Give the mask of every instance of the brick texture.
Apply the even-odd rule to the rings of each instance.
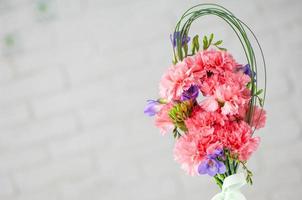
[[[185,174],[172,159],[173,140],[170,135],[162,137],[153,125],[153,120],[142,114],[146,99],[157,97],[158,82],[163,72],[170,64],[172,57],[169,36],[182,12],[201,1],[183,1],[95,0],[0,0],[0,199],[11,200],[88,200],[142,199],[146,200],[175,199],[210,199],[219,190],[209,177],[191,177]],[[302,72],[301,63],[302,3],[298,0],[264,0],[239,2],[234,0],[224,1],[214,0],[209,2],[220,3],[231,10],[254,30],[263,47],[267,62],[268,82],[268,94],[266,105],[268,116],[267,127],[255,133],[262,137],[262,144],[248,164],[254,172],[254,186],[243,188],[248,199],[266,200],[299,199],[302,195],[301,187],[302,183],[302,110],[301,105],[302,89],[300,76]],[[225,24],[215,18],[208,17],[193,25],[192,31],[201,34],[208,34],[212,32],[225,41],[225,45],[240,62],[244,62],[244,56],[239,43],[234,34]]]

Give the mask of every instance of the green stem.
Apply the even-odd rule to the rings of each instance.
[[[216,174],[214,177],[215,181],[219,187],[221,190],[222,188],[223,182]]]
[[[225,165],[226,167],[226,175],[229,176],[232,174],[230,167],[231,168],[229,161],[229,155],[226,155]]]
[[[217,174],[218,177],[221,181],[222,179],[222,183],[226,177],[224,174]]]
[[[230,175],[235,174],[235,167],[233,163],[233,160],[230,156],[228,159],[231,173],[232,174]]]
[[[237,173],[238,168],[238,164],[237,160],[233,160],[234,172]]]

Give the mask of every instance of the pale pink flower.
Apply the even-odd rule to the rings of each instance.
[[[254,111],[252,119],[251,125],[257,129],[263,128],[265,126],[266,120],[266,111],[263,109],[257,106],[254,106]]]
[[[200,81],[199,86],[200,90],[204,96],[208,96],[213,95],[214,92],[216,87],[221,84],[222,84],[224,77],[220,76],[216,74],[214,74],[208,73],[209,76],[205,76],[205,77],[199,80]]]
[[[254,138],[250,138],[248,142],[246,143],[240,148],[238,152],[239,156],[239,160],[244,161],[248,160],[252,154],[252,153],[256,151],[258,147],[260,142],[260,138],[258,137],[252,137]]]
[[[238,154],[240,160],[244,161],[248,159],[251,155],[257,148],[260,141],[258,137],[252,137],[252,130],[250,126],[245,122],[243,121],[228,121],[224,126],[216,129],[216,132],[217,136],[223,145],[225,147],[231,150],[232,153]]]
[[[186,120],[186,125],[188,129],[187,134],[179,138],[176,142],[174,149],[174,157],[177,162],[181,164],[182,168],[190,175],[196,175],[196,169],[198,165],[206,156],[212,154],[216,149],[228,148],[234,154],[238,155],[239,160],[244,161],[248,159],[257,148],[260,141],[258,137],[252,137],[252,129],[245,121],[231,121],[223,115],[217,112],[207,112],[200,108],[197,108],[193,113],[191,117]]]
[[[212,112],[216,111],[219,107],[218,101],[213,97],[208,97],[210,98],[207,98],[200,103],[200,105],[204,110],[208,112]]]
[[[239,108],[246,105],[249,102],[250,98],[249,90],[248,90],[245,85],[244,88],[239,86],[235,84],[231,85],[223,84],[224,85],[219,85],[215,90],[213,95],[207,98],[201,102],[201,104],[202,108],[209,112],[211,112],[216,111],[220,106],[221,110],[221,113],[225,115],[234,115],[239,113]]]
[[[174,147],[174,158],[188,174],[193,176],[198,174],[197,173],[197,168],[200,163],[205,157],[207,154],[208,148],[210,152],[212,150],[216,147],[220,146],[216,139],[212,141],[211,133],[205,135],[209,135],[206,137],[202,134],[192,134],[188,133],[177,140]]]
[[[210,50],[200,51],[196,55],[187,57],[182,61],[171,67],[166,71],[162,78],[160,82],[160,96],[169,100],[179,100],[180,97],[183,91],[187,90],[191,85],[200,85],[203,93],[210,93],[209,88],[213,88],[214,81],[208,80],[207,89],[206,87],[202,88],[203,83],[204,79],[208,78],[213,75],[222,75],[227,72],[233,72],[238,65],[230,54],[224,51]]]
[[[221,114],[217,112],[207,112],[201,108],[198,107],[194,109],[190,117],[191,118],[186,119],[185,123],[189,133],[194,134],[203,134],[204,136],[204,133],[213,133],[214,129],[214,127],[217,125],[221,125],[222,127],[227,119],[227,118]],[[208,131],[212,129],[212,131]]]
[[[164,135],[169,131],[173,129],[174,126],[172,121],[168,114],[170,110],[173,106],[172,104],[166,104],[164,105],[163,105],[159,112],[156,114],[155,119],[155,126],[159,128],[161,133]]]
[[[227,71],[234,71],[238,65],[234,59],[233,59],[232,55],[225,51],[218,51],[213,49],[211,50],[201,51],[197,53],[196,58],[196,60],[200,63],[202,63],[203,69],[205,72],[209,71],[215,74],[218,73],[223,73]]]
[[[162,98],[164,98],[169,100],[179,100],[183,92],[184,91],[189,89],[191,85],[195,85],[194,81],[188,72],[190,65],[189,59],[188,57],[185,61],[178,63],[174,66],[171,66],[163,76],[160,82],[160,87],[159,85],[161,99]]]

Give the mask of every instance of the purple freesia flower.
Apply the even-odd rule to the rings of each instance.
[[[247,64],[246,65],[242,67],[243,73],[244,73],[249,76],[251,77],[252,73],[251,68],[250,70],[250,66],[251,65]]]
[[[222,157],[224,153],[223,149],[219,148],[215,149],[213,153],[206,156],[209,158],[217,159],[218,157]]]
[[[239,67],[238,70],[243,72],[245,74],[251,77],[252,77],[252,73],[253,74],[249,64],[245,64],[247,65],[241,66]],[[255,78],[256,74],[254,71],[254,76]]]
[[[179,31],[175,32],[172,34],[174,35],[170,34],[170,39],[173,46],[175,48],[177,44],[177,40],[181,37],[181,35]],[[181,45],[183,46],[189,42],[190,41],[190,37],[185,35],[181,38]]]
[[[187,101],[185,100],[195,99],[197,98],[199,93],[199,89],[196,85],[192,85],[189,89],[183,92],[181,96],[181,101]]]
[[[147,100],[147,104],[144,110],[144,113],[149,116],[153,116],[159,111],[161,106],[160,105],[161,103],[157,100]]]
[[[218,172],[218,174],[222,174],[226,172],[226,167],[223,162],[218,160],[217,158],[223,156],[223,149],[217,149],[211,154],[207,155],[207,157],[198,167],[198,173],[201,174],[207,174],[211,176],[215,176]]]
[[[215,176],[217,174],[222,174],[226,172],[226,168],[223,162],[216,159],[210,158],[206,158],[198,167],[198,173],[201,174],[207,174],[211,176]]]

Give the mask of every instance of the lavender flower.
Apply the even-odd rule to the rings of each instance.
[[[159,101],[155,100],[147,100],[147,104],[144,110],[144,113],[149,116],[154,116],[159,110],[159,105],[160,105]]]
[[[174,32],[173,37],[171,33],[170,35],[170,39],[173,46],[173,48],[175,48],[177,44],[177,40],[181,37],[181,35],[179,31],[175,32]],[[183,46],[189,42],[190,41],[190,37],[185,35],[181,38],[181,45]]]
[[[219,161],[215,159],[210,158],[206,158],[198,167],[198,173],[201,174],[207,174],[211,176],[215,176],[217,174],[221,174],[225,173],[226,169],[226,168],[223,162]]]
[[[195,99],[197,98],[199,93],[199,89],[196,85],[192,85],[189,89],[183,92],[181,96],[181,101],[187,101],[185,100]]]
[[[226,167],[223,162],[218,160],[217,158],[223,156],[223,150],[221,149],[216,149],[213,154],[211,154],[207,155],[207,157],[198,167],[198,173],[201,174],[207,174],[211,176],[215,176],[217,174],[222,174],[226,172]]]
[[[252,77],[252,73],[253,74],[249,64],[247,64],[238,68],[238,71],[241,71],[245,74],[251,77]],[[254,76],[255,78],[256,74],[254,71]]]
[[[218,157],[222,157],[224,154],[224,153],[223,149],[219,148],[217,150],[216,148],[212,154],[206,155],[210,158],[217,159]]]

